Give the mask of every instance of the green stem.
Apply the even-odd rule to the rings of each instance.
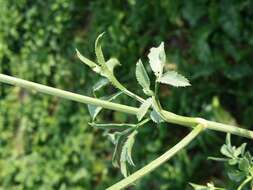
[[[145,166],[137,171],[126,178],[106,189],[109,190],[117,190],[122,189],[127,187],[136,181],[140,179],[164,163],[177,153],[188,145],[194,138],[198,136],[203,129],[204,129],[202,125],[198,125],[185,137],[178,143],[162,155]]]
[[[147,118],[137,124],[136,126],[139,127],[145,124],[151,120],[150,118]]]
[[[123,112],[130,114],[134,114],[138,112],[138,108],[136,108],[106,101],[81,95],[66,91],[43,85],[28,81],[9,76],[1,74],[0,75],[0,81],[9,84],[16,86],[22,87],[27,89],[40,92],[54,96],[55,96],[75,101],[82,103],[98,106],[108,109]]]
[[[126,113],[136,115],[138,111],[138,108],[124,105],[110,102],[102,100],[81,95],[66,91],[50,87],[32,82],[20,79],[2,74],[0,74],[0,82],[1,82],[21,87],[31,90],[33,90],[58,97],[59,97],[79,102],[99,106],[108,109]],[[253,139],[253,131],[233,126],[210,121],[200,118],[188,117],[182,116],[163,110],[161,110],[162,115],[165,117],[165,121],[176,124],[192,128],[194,126],[199,123],[204,123],[206,128],[217,131],[219,131],[236,135]]]
[[[238,190],[242,190],[244,186],[252,180],[252,177],[249,177],[245,179],[242,183],[237,189]]]
[[[112,84],[113,85],[120,90],[125,94],[134,99],[142,103],[145,101],[144,99],[130,91],[120,83],[117,79],[117,78],[112,75],[111,74],[109,78],[108,78]]]

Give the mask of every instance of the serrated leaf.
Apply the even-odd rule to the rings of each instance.
[[[122,174],[123,174],[125,178],[126,177],[128,176],[127,163],[126,163],[127,161],[130,165],[135,166],[135,165],[132,159],[132,149],[135,141],[135,137],[137,133],[136,129],[135,131],[132,132],[127,138],[127,139],[124,144],[122,148],[122,150],[120,160],[120,165],[122,166],[120,166]]]
[[[91,125],[93,127],[100,129],[111,130],[109,129],[120,130],[124,130],[129,128],[133,128],[136,127],[136,124],[120,123],[121,124],[116,123],[112,123],[100,124],[96,123],[92,122],[94,123],[89,123],[89,125]]]
[[[165,121],[161,118],[161,116],[156,112],[158,111],[152,110],[150,114],[150,117],[152,120],[153,121],[156,123],[161,123]]]
[[[114,140],[112,141],[115,146],[115,147],[112,158],[112,163],[114,167],[120,167],[121,163],[120,162],[122,149],[124,144],[127,139],[127,136],[135,129],[130,128],[128,129],[127,129],[121,132],[116,132],[112,134],[109,135],[111,136],[110,139]]]
[[[114,72],[114,68],[117,66],[120,66],[121,65],[118,59],[114,58],[110,58],[106,63],[107,68],[113,73]]]
[[[90,67],[93,71],[99,73],[100,75],[101,69],[95,62],[94,62],[83,56],[78,50],[77,48],[76,51],[78,57],[82,62]]]
[[[147,99],[143,102],[139,108],[137,114],[137,118],[139,122],[143,117],[144,117],[147,112],[149,108],[152,104],[152,98],[149,98]]]
[[[169,71],[167,72],[161,76],[162,77],[158,79],[158,82],[165,84],[166,84],[177,87],[183,87],[190,86],[190,84],[188,80],[189,79],[187,79],[182,75],[181,75],[174,71]]]
[[[105,67],[105,60],[102,50],[101,44],[103,35],[104,35],[104,32],[100,34],[97,38],[95,42],[95,52],[97,59],[99,65],[103,67]]]
[[[162,76],[163,72],[163,69],[166,62],[166,56],[164,48],[164,42],[160,42],[162,43],[158,47],[154,47],[150,49],[150,53],[148,55],[150,65],[152,70],[157,78],[158,79]]]
[[[141,60],[139,60],[136,65],[136,77],[138,82],[142,87],[144,91],[150,91],[150,80],[144,66],[143,65]]]
[[[90,105],[88,103],[88,110],[92,118],[92,121],[94,121],[97,116],[103,108],[98,106]],[[116,93],[108,97],[103,97],[99,99],[110,101],[111,101],[115,99],[120,95],[123,93],[121,92],[117,92],[119,93]]]

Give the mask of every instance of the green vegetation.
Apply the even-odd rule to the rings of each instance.
[[[100,1],[84,2],[79,0],[31,1],[27,0],[13,1],[0,0],[0,72],[55,87],[89,95],[94,93],[88,90],[98,79],[74,57],[76,48],[88,57],[94,56],[92,45],[97,35],[106,30],[104,46],[105,58],[113,54],[120,62],[122,67],[115,67],[115,75],[126,85],[127,89],[134,89],[138,95],[143,92],[133,82],[129,83],[135,74],[134,68],[138,57],[147,57],[149,47],[156,46],[163,40],[166,48],[167,61],[165,69],[179,70],[190,79],[192,87],[181,90],[161,86],[159,96],[164,109],[187,116],[199,116],[229,124],[238,124],[252,129],[252,107],[253,91],[249,83],[252,79],[252,64],[250,64],[253,46],[252,5],[251,1],[170,1],[127,1],[123,3],[115,1]],[[18,87],[12,88],[0,84],[0,138],[1,144],[0,159],[0,188],[5,189],[84,189],[104,189],[121,178],[120,173],[111,167],[112,146],[101,133],[88,126],[90,119],[85,106],[76,103],[46,96],[24,90]],[[204,132],[200,138],[162,167],[136,184],[136,189],[142,189],[147,186],[154,189],[190,189],[188,182],[204,184],[208,181],[214,181],[215,185],[232,189],[236,187],[225,175],[230,168],[206,160],[207,156],[217,155],[224,136],[211,132]],[[135,143],[134,160],[137,166],[143,166],[168,149],[171,144],[175,144],[187,132],[183,129],[178,129],[175,125],[160,123],[155,131],[151,126],[142,128]],[[122,123],[133,123],[136,119],[114,112],[103,111],[104,115],[99,115],[97,119]],[[99,97],[117,92],[113,88],[107,87],[102,90],[93,92]],[[122,95],[115,100],[133,106],[135,102]],[[236,143],[240,143],[242,139],[235,139]],[[209,169],[203,173],[203,166]],[[144,65],[148,61],[142,60]],[[146,70],[150,74],[150,67]]]

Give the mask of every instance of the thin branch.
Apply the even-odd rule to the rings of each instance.
[[[242,190],[244,186],[252,180],[252,177],[249,177],[245,179],[242,183],[237,189],[238,190]]]
[[[188,145],[191,141],[197,137],[204,128],[200,123],[199,125],[194,128],[191,132],[178,143],[162,155],[148,164],[142,168],[124,179],[108,188],[106,189],[109,190],[117,190],[125,188],[129,186],[135,182],[135,181],[140,179],[157,168],[158,167],[167,161],[177,153]]]
[[[79,102],[99,106],[108,109],[125,113],[130,114],[136,115],[138,111],[138,108],[124,105],[110,102],[77,94],[70,92],[51,87],[28,81],[2,74],[0,74],[0,82],[1,82],[21,87],[30,90],[34,90],[43,93]],[[229,133],[236,135],[253,139],[253,131],[252,131],[234,126],[206,120],[201,118],[187,117],[178,115],[168,111],[162,110],[162,112],[167,122],[176,124],[192,128],[194,126],[199,123],[205,124],[207,128],[213,130],[222,132]]]

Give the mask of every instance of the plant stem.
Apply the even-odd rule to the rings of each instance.
[[[25,88],[29,90],[34,90],[43,93],[75,101],[83,103],[88,104],[99,106],[108,109],[125,113],[130,114],[136,115],[138,111],[138,108],[124,105],[110,102],[102,100],[81,95],[66,91],[50,87],[32,82],[20,79],[6,75],[0,73],[0,82],[1,82]],[[211,121],[206,120],[201,118],[189,117],[181,116],[165,110],[161,110],[161,111],[165,118],[167,122],[176,124],[192,128],[194,126],[199,123],[204,123],[208,129],[222,132],[229,133],[236,135],[253,139],[253,131],[233,126]]]
[[[66,91],[47,86],[32,82],[24,80],[9,76],[1,74],[0,75],[0,81],[9,84],[25,88],[29,90],[36,91],[55,96],[75,101],[82,103],[98,106],[108,109],[123,112],[130,114],[134,114],[137,113],[138,108],[136,108],[106,101],[81,95]]]
[[[242,183],[237,189],[238,190],[242,190],[243,187],[252,180],[252,177],[249,177],[245,179]]]
[[[178,143],[162,155],[145,166],[129,176],[117,183],[106,189],[109,190],[117,190],[122,189],[127,187],[136,181],[140,179],[164,163],[177,153],[184,148],[196,137],[197,137],[204,128],[201,124],[199,124],[185,137]]]
[[[124,86],[120,83],[114,75],[110,75],[110,77],[108,78],[113,86],[114,86],[120,90],[125,94],[134,99],[142,103],[145,101],[143,98],[137,95],[130,91]]]

